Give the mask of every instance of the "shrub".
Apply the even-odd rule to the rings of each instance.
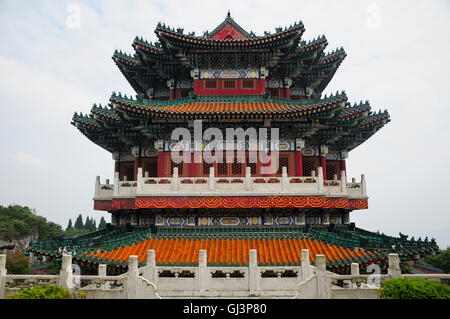
[[[5,299],[69,299],[74,296],[67,290],[56,285],[43,285],[41,286],[36,286],[29,288],[21,288],[21,292],[16,294],[7,296]]]
[[[395,278],[384,282],[378,291],[379,297],[386,299],[450,299],[450,287],[444,284],[421,278]]]
[[[18,251],[17,251],[10,255],[7,255],[6,264],[6,268],[9,274],[30,274],[29,258],[27,257],[22,253]]]

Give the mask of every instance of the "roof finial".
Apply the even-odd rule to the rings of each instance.
[[[230,10],[228,10],[227,17],[231,17],[230,12]]]

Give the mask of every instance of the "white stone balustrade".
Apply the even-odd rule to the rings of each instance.
[[[361,175],[361,182],[347,183],[345,171],[341,171],[341,179],[323,180],[323,169],[319,167],[317,176],[313,172],[312,176],[288,176],[286,168],[282,167],[282,177],[256,177],[250,175],[250,167],[246,167],[246,174],[242,177],[225,177],[215,176],[214,170],[212,166],[208,177],[179,177],[176,166],[172,177],[147,177],[149,172],[143,173],[142,168],[138,168],[137,181],[119,181],[119,175],[115,172],[114,184],[101,184],[98,175],[95,184],[95,194],[94,199],[102,200],[116,198],[123,198],[141,196],[253,196],[282,195],[286,196],[313,195],[323,195],[331,197],[367,198],[365,175]]]
[[[326,270],[325,255],[316,255],[316,266],[311,266],[308,249],[302,249],[301,254],[302,258],[301,266],[257,266],[257,250],[249,250],[249,266],[236,267],[207,265],[207,251],[199,250],[199,263],[197,267],[172,266],[157,266],[155,262],[155,250],[148,250],[147,266],[138,268],[137,256],[130,256],[128,273],[117,276],[106,276],[106,265],[99,265],[99,275],[74,275],[71,271],[72,267],[70,255],[64,256],[60,275],[9,275],[5,267],[6,255],[0,255],[0,298],[20,291],[20,287],[30,287],[35,285],[54,284],[73,290],[80,289],[86,293],[88,299],[98,299],[107,298],[111,299],[162,298],[236,297],[285,298],[318,298],[322,299],[335,298],[378,298],[376,292],[380,286],[369,286],[370,279],[375,276],[379,279],[378,283],[397,277],[425,278],[437,281],[450,281],[450,274],[423,274],[419,275],[401,274],[398,254],[390,254],[388,274],[359,274],[359,264],[351,264],[351,275],[339,275]],[[343,288],[335,285],[338,281],[349,282]],[[217,276],[218,272],[223,276]]]

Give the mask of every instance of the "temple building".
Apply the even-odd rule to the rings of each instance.
[[[198,263],[198,249],[207,249],[209,265],[236,266],[248,264],[248,249],[257,249],[259,265],[298,265],[301,260],[301,248],[308,248],[313,264],[316,254],[325,254],[328,269],[337,272],[347,272],[352,262],[363,264],[386,263],[388,252],[398,252],[403,260],[415,260],[438,249],[434,240],[408,240],[406,235],[394,237],[361,229],[351,222],[351,215],[368,208],[367,182],[364,175],[357,179],[347,177],[346,160],[353,150],[391,121],[388,111],[373,111],[368,101],[351,104],[344,91],[329,95],[322,94],[347,55],[342,47],[326,53],[327,40],[324,35],[308,42],[301,37],[305,30],[301,21],[259,36],[240,27],[228,13],[224,21],[212,31],[197,35],[159,23],[155,30],[158,41],[153,43],[138,37],[133,40],[134,55],[115,50],[112,59],[137,94],[133,97],[113,92],[107,105],[93,105],[90,114],[74,114],[72,124],[92,142],[110,152],[115,165],[114,180],[95,179],[94,210],[110,212],[112,218],[107,229],[78,237],[34,242],[30,250],[36,254],[59,258],[63,249],[72,253],[76,262],[94,267],[100,263],[106,263],[119,271],[127,268],[128,255],[138,255],[140,265],[145,264],[148,250],[154,248],[157,265],[194,265]],[[256,131],[257,141],[249,136]],[[245,139],[237,138],[241,132]]]

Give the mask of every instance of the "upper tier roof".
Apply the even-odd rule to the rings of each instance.
[[[155,44],[136,36],[132,46],[137,54],[130,55],[117,51],[113,54],[113,59],[136,92],[148,96],[148,89],[165,88],[168,80],[192,80],[191,71],[196,68],[203,69],[266,68],[269,74],[266,79],[277,79],[282,81],[287,77],[293,80],[292,87],[309,87],[316,93],[321,93],[330,81],[346,55],[342,48],[329,54],[324,52],[328,42],[324,35],[310,41],[301,40],[305,29],[301,21],[284,28],[276,28],[274,33],[266,32],[262,35],[258,36],[252,32],[248,32],[238,25],[229,13],[223,22],[211,32],[205,32],[202,36],[198,36],[193,33],[185,33],[183,28],[172,28],[159,22],[155,30],[158,40]]]

